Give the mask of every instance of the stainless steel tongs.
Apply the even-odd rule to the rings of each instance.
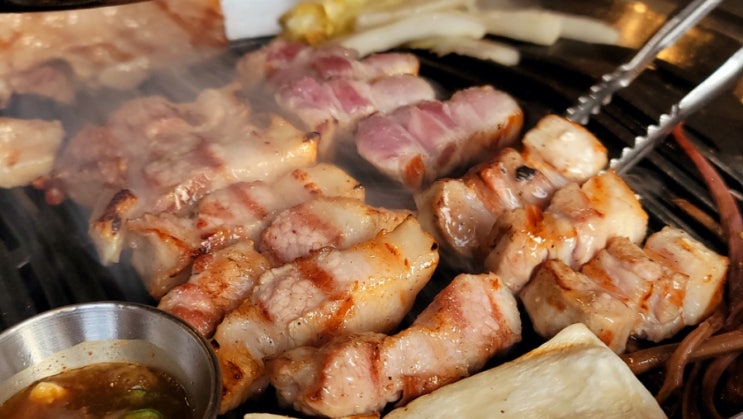
[[[588,94],[579,98],[576,105],[566,110],[566,118],[578,123],[586,124],[592,114],[597,114],[603,106],[609,103],[614,93],[630,84],[655,58],[661,51],[674,43],[684,34],[719,4],[723,0],[694,0],[659,29],[656,33],[637,53],[630,61],[618,67],[614,72],[604,75],[599,83],[591,87]],[[645,156],[659,141],[667,136],[674,127],[731,86],[743,72],[743,47],[712,74],[689,93],[678,103],[672,106],[669,112],[661,116],[658,124],[649,126],[645,135],[635,138],[634,146],[623,150],[620,157],[611,160],[610,166],[620,174],[625,172]]]

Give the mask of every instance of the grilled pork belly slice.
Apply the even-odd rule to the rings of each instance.
[[[272,180],[294,168],[308,166],[316,160],[317,139],[296,128],[276,114],[253,114],[249,105],[238,98],[235,85],[218,89],[205,89],[193,102],[175,103],[162,97],[154,96],[129,101],[111,115],[105,125],[84,127],[65,147],[55,166],[53,185],[78,203],[89,208],[95,205],[102,190],[128,189],[139,199],[142,212],[177,211],[196,202],[209,192],[239,181]]]
[[[581,186],[571,183],[556,192],[549,206],[544,210],[532,205],[506,212],[499,217],[491,233],[491,249],[484,261],[485,269],[495,273],[517,294],[528,281],[534,268],[547,259],[559,259],[575,270],[592,258],[600,249],[604,248],[610,237],[626,237],[636,243],[642,240],[646,232],[648,217],[635,195],[622,179],[612,171],[607,171],[588,180]]]
[[[316,198],[325,197],[344,197],[364,202],[366,193],[364,187],[354,178],[337,166],[327,163],[319,163],[313,166],[293,170],[272,183],[262,182],[245,182],[237,183],[208,195],[199,202],[196,212],[195,226],[199,231],[202,238],[201,251],[206,252],[239,240],[249,239],[258,242],[260,233],[279,212]]]
[[[566,328],[545,343],[515,360],[445,386],[387,414],[384,419],[423,419],[484,418],[495,417],[507,419],[573,417],[618,419],[629,418],[665,419],[666,415],[651,393],[627,366],[625,362],[608,348],[584,325],[575,324]]]
[[[467,88],[457,92],[447,101],[426,101],[398,108],[387,114],[381,112],[361,121],[358,126],[355,142],[359,155],[388,177],[412,189],[423,187],[440,177],[448,175],[455,170],[490,158],[499,150],[515,141],[521,130],[523,122],[523,113],[517,103],[508,95],[489,86]]]
[[[365,190],[355,179],[336,166],[324,162],[310,167],[294,169],[273,182],[239,182],[206,195],[198,204],[193,214],[180,215],[168,212],[148,214],[127,221],[125,233],[129,244],[135,250],[132,255],[133,265],[143,279],[150,293],[159,299],[171,288],[187,280],[189,275],[188,269],[194,258],[201,254],[212,252],[243,240],[259,241],[261,232],[279,212],[314,198],[325,196],[341,196],[361,201],[365,198]]]
[[[520,153],[511,148],[505,148],[492,161],[473,167],[462,178],[448,178],[440,179],[424,190],[415,192],[414,197],[420,220],[426,229],[431,232],[441,245],[442,258],[451,266],[461,267],[470,271],[478,271],[482,269],[483,249],[488,241],[490,233],[498,217],[506,211],[529,205],[545,206],[554,189],[543,174],[526,165]]]
[[[547,115],[524,136],[522,153],[508,147],[497,154],[493,159],[472,168],[460,178],[440,178],[430,186],[413,194],[420,221],[441,245],[442,259],[449,265],[470,271],[480,271],[487,247],[489,234],[498,217],[506,211],[528,205],[546,206],[557,189],[565,184],[566,180],[580,184],[598,173],[607,163],[607,153],[600,141],[582,127],[555,115]]]
[[[712,313],[722,300],[729,259],[714,252],[692,237],[685,231],[667,226],[647,238],[644,247],[644,251],[650,258],[671,270],[688,276],[683,299],[683,317],[686,325],[695,325]]]
[[[583,323],[607,345],[616,352],[622,352],[635,324],[637,315],[633,308],[616,298],[607,290],[599,286],[587,276],[572,269],[560,260],[550,259],[538,267],[529,283],[524,286],[519,295],[533,324],[534,330],[542,337],[551,338],[566,326],[575,323]]]
[[[258,247],[262,254],[266,255],[276,267],[325,247],[344,248],[370,239],[381,231],[392,231],[412,213],[405,210],[391,210],[370,206],[357,199],[342,197],[319,197],[286,210],[277,215],[269,225],[262,232]]]
[[[596,137],[583,126],[556,115],[547,115],[540,120],[537,125],[526,133],[522,141],[523,145],[523,157],[527,164],[547,177],[555,189],[565,186],[569,183],[582,183],[606,167],[608,161],[606,148]]]
[[[177,316],[191,325],[204,336],[209,337],[225,315],[237,307],[251,292],[259,276],[272,266],[270,262],[254,248],[252,241],[242,241],[211,253],[201,255],[194,260],[189,281],[174,287],[159,301],[158,308]]]
[[[521,340],[521,323],[515,299],[509,290],[492,274],[471,275],[462,273],[440,292],[409,328],[390,336],[373,333],[340,336],[320,348],[306,346],[290,350],[268,361],[269,375],[282,403],[306,414],[331,417],[378,413],[389,403],[397,401],[403,403],[477,371],[495,354],[508,348]]]
[[[0,187],[9,188],[25,186],[41,177],[49,175],[52,169],[55,157],[64,137],[64,129],[59,121],[30,120],[0,117]]]
[[[296,346],[319,344],[338,334],[360,332],[388,332],[396,327],[410,309],[417,294],[430,278],[438,263],[437,247],[431,236],[424,232],[412,215],[391,232],[383,231],[374,238],[344,250],[325,248],[307,257],[268,271],[261,276],[249,299],[227,315],[217,328],[213,340],[223,377],[223,395],[220,410],[225,413],[261,391],[268,385],[263,358],[274,356]]]
[[[249,107],[235,96],[235,86],[225,88],[204,90],[193,103],[173,103],[161,97],[151,97],[132,100],[115,112],[104,126],[89,126],[80,131],[63,150],[56,163],[47,197],[54,199],[67,195],[82,206],[94,209],[91,215],[91,229],[104,263],[117,262],[121,249],[121,231],[111,228],[125,225],[126,221],[146,213],[155,214],[162,212],[188,212],[192,206],[208,193],[237,182],[272,181],[298,167],[304,167],[315,163],[317,154],[317,137],[300,131],[276,114],[252,114]],[[120,203],[120,192],[126,190],[128,195],[125,212]]]
[[[281,265],[325,247],[342,249],[370,239],[382,231],[391,231],[411,214],[406,211],[395,211],[373,208],[353,197],[319,197],[281,212],[261,234],[260,254],[255,248],[251,240],[240,241],[225,248],[201,255],[194,260],[188,282],[173,288],[161,299],[159,307],[184,319],[205,336],[210,336],[225,314],[233,310],[250,295],[259,276],[270,267]]]
[[[606,248],[601,251],[590,261],[581,267],[581,271],[600,287],[609,291],[612,296],[631,308],[636,319],[632,332],[633,336],[657,342],[674,335],[684,327],[685,323],[682,313],[684,296],[688,277],[659,264],[648,257],[638,245],[623,237],[617,237],[609,240]],[[608,345],[614,349],[623,350],[624,343],[621,348]]]
[[[227,44],[224,34],[223,20],[218,2],[206,0],[158,0],[116,7],[100,8],[83,8],[63,12],[7,13],[0,14],[0,25],[3,29],[0,38],[0,107],[5,107],[13,93],[38,95],[66,103],[74,101],[78,88],[112,88],[122,90],[133,89],[154,72],[172,67],[173,62],[183,67],[199,62],[226,50]]]
[[[666,227],[648,238],[653,251],[644,250],[626,238],[612,238],[605,249],[576,272],[561,261],[551,260],[538,267],[532,280],[522,289],[520,296],[537,332],[548,339],[564,327],[576,322],[583,322],[605,343],[617,353],[624,352],[629,335],[657,342],[673,336],[685,326],[695,325],[716,308],[720,301],[728,259],[711,251],[679,229]],[[667,264],[670,254],[674,261],[684,260],[683,264]],[[681,266],[695,266],[689,270]]]

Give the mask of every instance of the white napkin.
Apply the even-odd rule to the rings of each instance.
[[[225,29],[226,35],[229,40],[235,40],[244,38],[274,35],[280,31],[280,27],[278,21],[279,17],[297,3],[297,0],[221,0],[221,6],[225,21]]]

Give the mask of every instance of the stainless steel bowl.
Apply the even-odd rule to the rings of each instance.
[[[208,342],[189,325],[177,318],[150,306],[133,303],[113,302],[82,303],[64,307],[40,314],[4,331],[0,336],[0,404],[35,381],[67,370],[101,362],[132,362],[162,369],[179,381],[191,397],[195,418],[217,418],[221,389],[218,362]]]

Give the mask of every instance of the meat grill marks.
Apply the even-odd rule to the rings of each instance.
[[[450,266],[468,271],[482,271],[482,262],[488,251],[489,235],[499,216],[505,212],[528,205],[535,205],[542,208],[548,205],[555,191],[571,182],[581,184],[604,168],[607,162],[607,153],[601,142],[584,128],[555,115],[547,115],[533,128],[524,135],[521,152],[509,147],[502,150],[492,159],[473,167],[463,177],[439,179],[425,189],[415,192],[414,196],[419,218],[426,229],[431,232],[441,245],[442,258]]]
[[[184,319],[205,336],[209,337],[223,317],[249,297],[260,275],[269,268],[283,265],[327,247],[343,249],[371,239],[381,232],[393,230],[411,214],[407,211],[395,211],[371,207],[356,198],[335,196],[326,197],[321,196],[292,207],[279,213],[260,234],[261,239],[257,251],[251,240],[240,241],[225,248],[205,253],[195,259],[188,282],[173,288],[160,300],[159,307]]]
[[[399,107],[390,113],[381,112],[362,120],[359,124],[355,140],[358,153],[378,170],[399,183],[414,190],[454,171],[491,157],[498,150],[513,143],[522,130],[523,114],[517,103],[508,95],[489,86],[466,88],[454,93],[448,101],[423,101],[415,104]]]
[[[549,259],[561,260],[569,266],[577,268],[592,258],[597,252],[605,247],[608,240],[613,237],[626,237],[636,244],[644,238],[647,228],[648,217],[637,198],[622,179],[611,170],[588,179],[582,186],[572,183],[558,190],[547,208],[543,210],[537,206],[530,205],[505,212],[498,219],[491,233],[491,250],[484,259],[484,269],[495,273],[516,294],[529,280],[534,269],[543,262]]]
[[[258,247],[262,254],[269,258],[275,266],[290,262],[325,247],[344,248],[368,240],[380,232],[393,230],[412,213],[406,210],[391,210],[369,206],[357,199],[342,197],[319,197],[288,209],[278,214],[262,232]]]
[[[227,315],[217,328],[213,339],[222,372],[223,394],[220,410],[225,413],[263,390],[267,384],[263,359],[297,346],[319,344],[338,334],[370,331],[385,332],[394,329],[410,309],[417,294],[429,280],[439,262],[436,244],[413,217],[408,217],[395,229],[344,250],[325,248],[304,258],[268,271],[261,276],[249,299]]]
[[[205,337],[209,337],[223,317],[238,306],[252,290],[259,276],[272,266],[262,254],[255,250],[252,241],[243,241],[198,257],[194,260],[189,281],[172,289],[159,300],[158,308],[175,315],[187,322]]]
[[[492,274],[461,274],[440,292],[409,328],[390,336],[373,333],[340,336],[322,347],[302,347],[290,350],[268,361],[269,375],[282,403],[309,415],[336,417],[379,413],[389,403],[399,401],[403,404],[412,399],[479,370],[493,355],[508,348],[521,340],[521,323],[515,299],[509,290]]]
[[[261,233],[277,214],[286,209],[310,200],[325,196],[341,196],[361,202],[365,195],[364,188],[353,178],[336,166],[324,162],[310,167],[294,169],[273,182],[260,181],[235,183],[206,195],[191,212],[181,215],[168,212],[148,214],[129,220],[126,225],[128,239],[135,250],[132,255],[132,262],[144,280],[150,293],[157,298],[161,297],[173,287],[187,280],[189,275],[188,268],[196,256],[218,250],[244,240],[258,242]]]
[[[543,337],[551,337],[567,325],[577,322],[583,322],[605,343],[617,353],[622,353],[630,336],[657,342],[675,335],[684,327],[697,324],[713,311],[721,301],[728,258],[716,254],[681,230],[669,226],[647,237],[644,249],[625,238],[618,237],[610,240],[606,248],[578,270],[574,270],[558,260],[551,260],[536,269],[533,279],[521,290],[520,297],[536,331]]]
[[[44,176],[48,176],[52,169],[55,156],[58,149],[61,145],[65,134],[60,121],[30,120],[0,117],[0,187],[5,188],[24,186]]]
[[[337,146],[336,141],[344,141],[359,120],[376,112],[388,112],[400,106],[434,98],[435,92],[428,82],[417,76],[419,65],[418,59],[413,54],[397,53],[387,53],[374,55],[360,59],[355,51],[336,46],[314,48],[282,40],[275,40],[262,48],[243,56],[237,64],[238,79],[256,103],[271,103],[280,111],[304,128],[321,134],[320,157],[327,160],[334,156]]]

